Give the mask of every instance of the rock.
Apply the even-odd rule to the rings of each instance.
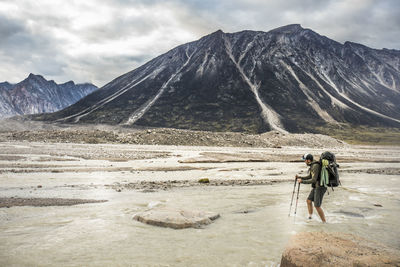
[[[209,179],[207,178],[202,178],[197,181],[200,183],[210,183]]]
[[[145,193],[151,193],[156,192],[156,190],[150,189],[145,189],[140,192]]]
[[[144,223],[157,226],[166,227],[176,229],[191,228],[189,227],[197,228],[201,226],[210,224],[214,220],[220,217],[220,215],[216,213],[211,212],[197,211],[192,211],[179,209],[175,209],[162,207],[157,207],[157,208],[136,214],[133,219],[138,221]]]
[[[246,214],[256,212],[256,210],[250,210],[246,209],[244,210],[240,210],[233,213],[240,214]]]
[[[305,266],[309,267],[318,266],[400,266],[400,251],[385,246],[376,242],[367,240],[351,234],[337,233],[311,232],[305,232],[294,235],[282,254],[281,267],[289,267]]]
[[[342,214],[346,216],[354,217],[358,217],[362,218],[366,217],[364,215],[356,212],[343,210],[338,210],[340,211],[334,213],[337,213]]]

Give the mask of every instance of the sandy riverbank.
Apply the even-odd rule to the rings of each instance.
[[[398,148],[394,147],[364,147],[347,145],[340,147],[320,147],[284,146],[264,148],[240,147],[183,146],[140,145],[122,144],[93,144],[16,141],[11,138],[0,143],[0,172],[3,176],[3,186],[11,185],[20,190],[14,197],[19,197],[20,193],[26,193],[27,197],[31,197],[30,193],[42,191],[50,186],[87,190],[94,189],[101,187],[118,191],[127,190],[137,190],[147,192],[177,188],[203,186],[243,186],[270,185],[274,183],[288,182],[292,181],[294,174],[307,171],[299,157],[304,153],[311,153],[317,156],[324,151],[329,150],[335,153],[341,166],[340,170],[341,174],[373,174],[392,175],[396,176],[400,174]],[[198,183],[201,178],[208,178],[210,183]],[[101,179],[92,176],[96,174],[107,178]]]

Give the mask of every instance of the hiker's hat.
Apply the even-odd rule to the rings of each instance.
[[[305,154],[302,156],[302,160],[304,161],[307,160],[311,160],[312,161],[313,160],[313,156],[310,154]]]

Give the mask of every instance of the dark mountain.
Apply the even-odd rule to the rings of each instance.
[[[30,114],[34,114],[46,112],[54,112],[73,104],[85,96],[97,89],[97,87],[91,84],[79,84],[75,85],[72,81],[62,84],[57,84],[53,81],[47,81],[46,79],[39,75],[30,74],[26,79],[19,83],[15,84],[10,84],[6,82],[0,84],[0,117],[8,117],[16,115]]]
[[[1,82],[0,85],[0,90],[7,90],[7,91],[11,89],[12,89],[13,86],[14,85],[7,82]]]
[[[170,127],[218,131],[237,131],[260,132],[271,130],[298,132],[303,131],[313,131],[314,127],[329,124],[351,123],[356,125],[387,126],[400,127],[400,51],[384,49],[380,50],[372,49],[362,45],[349,42],[342,44],[297,25],[289,25],[267,32],[245,31],[234,33],[215,32],[196,41],[179,46],[132,71],[117,78],[97,91],[64,110],[36,118],[74,123],[97,123]]]

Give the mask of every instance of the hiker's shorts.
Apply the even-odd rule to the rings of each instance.
[[[322,203],[323,197],[328,188],[325,187],[317,187],[312,189],[308,197],[308,200],[310,200],[314,202],[314,206],[316,207],[320,207]]]

